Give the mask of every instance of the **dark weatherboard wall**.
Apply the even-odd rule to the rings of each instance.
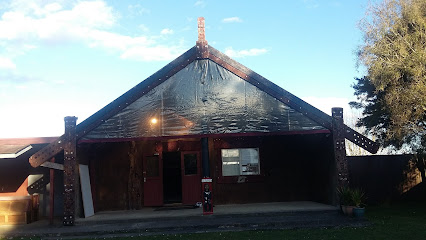
[[[213,179],[214,204],[248,203],[284,201],[314,201],[332,204],[334,197],[335,181],[334,183],[335,165],[333,155],[331,151],[332,139],[330,134],[320,133],[321,134],[232,137],[209,137],[210,175]],[[143,191],[142,164],[143,155],[163,154],[169,152],[192,151],[201,151],[201,138],[188,139],[146,140],[136,142],[136,151],[132,150],[130,142],[106,143],[82,143],[79,150],[82,161],[89,161],[91,171],[92,187],[96,211],[110,210],[131,209],[131,186],[136,186],[140,194],[140,205],[143,206],[143,195],[148,193]],[[220,150],[234,148],[258,148],[260,161],[260,175],[243,177],[222,177],[221,172],[222,163]],[[140,177],[134,178],[129,177],[131,167]],[[132,164],[130,159],[132,154],[137,161]],[[140,185],[134,185],[130,181],[140,181]]]

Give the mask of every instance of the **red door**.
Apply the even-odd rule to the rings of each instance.
[[[192,205],[197,202],[201,202],[201,167],[200,152],[181,152],[181,160],[182,182],[182,203],[185,204]]]
[[[145,156],[143,160],[143,164],[144,198],[144,206],[159,206],[163,205],[163,190],[162,169],[162,165],[161,156]]]

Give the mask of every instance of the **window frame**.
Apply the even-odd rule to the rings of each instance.
[[[217,166],[218,174],[219,172],[217,179],[219,184],[220,183],[243,183],[256,182],[260,182],[264,181],[264,179],[263,168],[261,168],[261,164],[262,160],[261,155],[261,149],[260,147],[242,146],[238,146],[233,147],[224,147],[216,149],[216,153],[218,157]],[[253,175],[243,175],[227,176],[223,176],[222,168],[223,164],[222,154],[222,150],[230,150],[232,149],[257,149],[258,151],[258,158],[259,174]],[[241,163],[240,165],[240,174],[241,172]]]
[[[259,148],[233,148],[231,149],[221,149],[222,167],[222,174],[224,177],[223,172],[224,166],[228,165],[226,163],[225,165],[223,154],[224,156],[224,151],[235,150],[233,151],[237,150],[238,152],[238,157],[234,157],[234,158],[238,158],[238,175],[225,175],[228,176],[253,176],[260,175],[260,163],[259,152]],[[257,166],[257,170],[255,174],[244,174],[243,167],[248,165],[249,164],[243,165],[242,156],[243,150],[255,150],[257,153],[257,159],[256,157],[257,162],[255,163]],[[225,161],[228,162],[230,161]]]

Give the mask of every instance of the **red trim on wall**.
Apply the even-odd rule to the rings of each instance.
[[[93,139],[79,140],[79,143],[87,143],[110,142],[125,142],[129,141],[150,140],[161,140],[181,138],[192,138],[211,137],[215,138],[232,137],[240,137],[263,136],[286,135],[295,135],[318,134],[325,134],[330,133],[330,130],[326,129],[322,130],[316,130],[296,131],[274,132],[270,132],[264,133],[260,132],[244,133],[231,133],[209,134],[189,135],[175,136],[171,136],[149,137],[125,138],[115,138]]]

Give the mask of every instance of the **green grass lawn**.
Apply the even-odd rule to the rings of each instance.
[[[409,202],[389,205],[384,205],[377,207],[372,206],[367,208],[367,217],[372,224],[368,227],[356,228],[348,228],[308,229],[280,230],[256,231],[228,232],[222,232],[191,234],[165,235],[127,238],[122,238],[125,239],[164,240],[168,239],[172,240],[193,239],[195,240],[224,239],[236,240],[241,239],[249,240],[262,239],[346,239],[360,239],[364,240],[371,239],[383,239],[390,240],[394,239],[403,240],[426,240],[426,202]]]

